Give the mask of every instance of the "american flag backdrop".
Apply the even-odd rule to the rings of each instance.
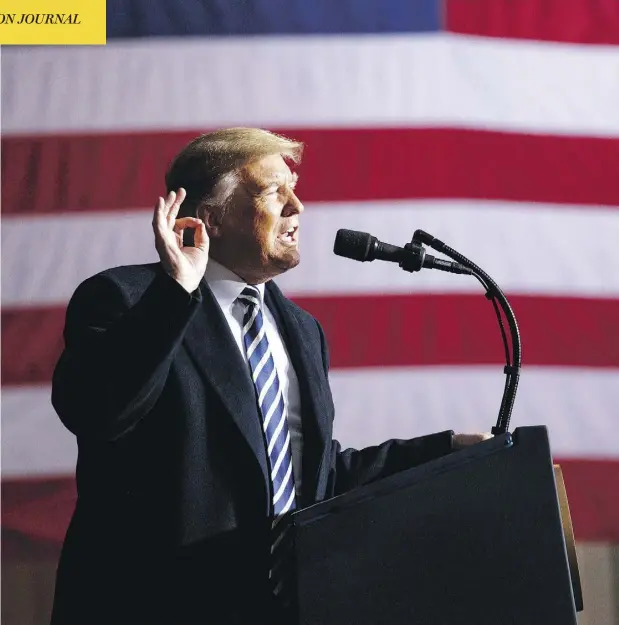
[[[487,431],[495,423],[504,383],[502,346],[492,308],[475,279],[428,271],[409,275],[390,263],[360,264],[332,255],[337,228],[360,229],[401,246],[421,227],[483,266],[506,291],[521,326],[524,365],[511,425],[548,424],[553,453],[563,467],[584,579],[587,623],[619,623],[619,549],[619,498],[619,0],[220,0],[171,3],[167,0],[108,0],[108,44],[104,47],[6,47],[2,49],[2,517],[3,557],[19,562],[55,557],[74,503],[75,440],[59,423],[50,403],[50,377],[60,351],[66,303],[80,281],[106,267],[157,261],[150,221],[153,204],[164,191],[163,175],[170,158],[196,134],[223,126],[261,126],[307,142],[297,190],[307,209],[301,219],[301,265],[277,281],[287,294],[321,321],[330,344],[337,436],[344,446],[366,446],[390,437],[408,437],[450,428],[460,431]]]

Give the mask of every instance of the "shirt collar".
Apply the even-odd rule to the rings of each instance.
[[[248,285],[245,281],[233,272],[213,259],[209,258],[205,275],[205,279],[222,310],[226,311],[230,311],[234,303],[243,290]],[[264,296],[265,284],[254,285],[260,294],[261,306],[264,304]]]

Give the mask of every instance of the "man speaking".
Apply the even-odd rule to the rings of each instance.
[[[364,450],[344,449],[332,437],[334,409],[329,383],[327,345],[319,323],[285,297],[271,279],[298,265],[303,206],[295,193],[296,176],[287,164],[300,162],[302,144],[260,129],[231,128],[200,136],[187,145],[173,161],[166,176],[167,198],[159,198],[153,216],[154,239],[160,263],[112,268],[82,282],[71,299],[66,315],[65,348],[54,372],[52,402],[62,422],[78,438],[77,502],[59,562],[52,625],[186,624],[247,625],[288,622],[292,594],[286,517],[289,512],[448,453],[456,446],[481,440],[485,435],[456,435],[448,431],[410,440],[392,440]]]

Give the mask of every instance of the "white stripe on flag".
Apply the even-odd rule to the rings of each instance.
[[[396,34],[390,35],[151,39],[109,42],[105,47],[85,47],[77,54],[69,47],[3,49],[3,131],[4,135],[83,131],[120,131],[208,128],[233,125],[250,125],[278,127],[431,126],[480,127],[499,130],[619,137],[618,51],[616,47],[557,44],[440,34],[420,35]],[[281,97],[282,78],[290,88],[287,97]]]
[[[460,367],[396,368],[334,370],[330,376],[336,405],[335,434],[343,446],[361,447],[378,443],[390,437],[406,438],[447,429],[459,431],[487,431],[495,423],[504,381],[501,367]],[[619,394],[619,371],[570,368],[541,368],[524,366],[511,426],[544,424],[548,426],[553,452],[562,457],[619,458],[619,440],[615,435]],[[75,438],[62,426],[50,405],[50,387],[8,388],[2,391],[2,472],[3,476],[64,473],[74,471],[76,456]]]
[[[277,280],[289,295],[365,293],[450,292],[479,292],[479,285],[473,280],[436,271],[424,271],[412,276],[389,263],[375,262],[361,266],[333,255],[333,241],[339,227],[366,231],[389,243],[404,245],[418,227],[426,230],[468,256],[488,272],[507,293],[612,297],[619,296],[619,211],[615,209],[506,202],[444,200],[307,204],[305,213],[301,216],[300,239],[301,265]],[[81,280],[111,266],[154,262],[158,260],[153,241],[150,210],[123,213],[79,214],[36,217],[4,217],[2,222],[3,272],[2,294],[4,307],[65,304]],[[32,241],[37,241],[37,254],[31,254]]]
[[[502,366],[470,366],[464,367],[391,368],[334,371],[331,379],[336,406],[334,434],[344,446],[363,447],[390,438],[408,438],[425,433],[451,429],[462,432],[488,431],[496,422],[504,384]],[[563,457],[619,458],[619,439],[615,436],[617,408],[619,404],[619,369],[605,370],[524,366],[521,377],[510,428],[527,425],[548,425],[552,452]]]

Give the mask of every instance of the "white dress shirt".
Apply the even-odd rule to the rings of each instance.
[[[300,495],[301,481],[301,467],[303,442],[302,438],[301,405],[298,379],[272,313],[264,303],[264,284],[255,285],[260,294],[266,335],[268,340],[281,387],[291,439],[291,449],[296,493]],[[246,306],[236,300],[247,285],[241,278],[213,259],[209,259],[205,275],[205,279],[221,309],[242,355],[247,363],[247,357],[243,341],[242,322]]]

